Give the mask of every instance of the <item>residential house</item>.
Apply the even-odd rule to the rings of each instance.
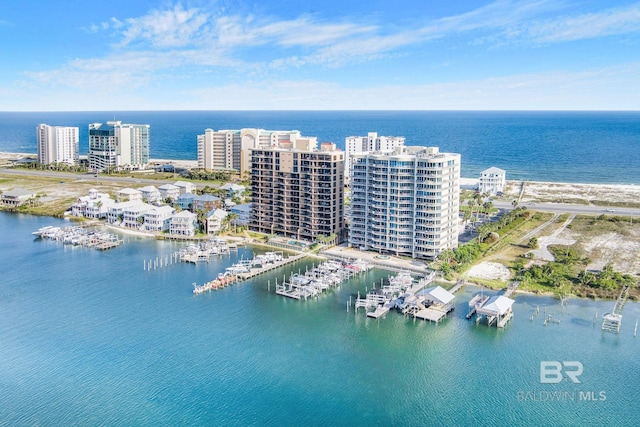
[[[155,204],[161,201],[161,195],[159,190],[154,186],[146,186],[138,189],[142,194],[142,200],[146,202],[151,204]]]
[[[236,214],[237,218],[233,221],[237,225],[250,225],[252,218],[252,204],[250,203],[245,204],[237,205],[231,208],[231,213]]]
[[[242,196],[246,188],[244,186],[232,183],[227,183],[220,187],[220,189],[228,191],[227,192],[227,196],[231,198],[235,196],[239,197],[243,197]]]
[[[116,196],[117,202],[138,201],[142,201],[142,193],[140,190],[129,188],[123,188],[117,192]]]
[[[72,206],[72,215],[79,217],[83,217],[95,219],[99,219],[106,218],[109,206],[116,202],[106,193],[101,193],[94,189],[89,189],[89,196],[80,196]]]
[[[171,235],[175,235],[194,236],[197,222],[197,215],[191,212],[185,210],[178,213],[172,216],[170,220],[169,232]]]
[[[215,209],[207,212],[206,223],[206,230],[207,234],[215,234],[221,231],[223,227],[224,221],[228,214],[227,212],[221,209]]]
[[[180,194],[190,193],[194,193],[197,187],[196,185],[190,182],[181,181],[178,181],[173,184],[180,189]]]
[[[16,189],[3,192],[0,196],[0,201],[3,205],[15,207],[19,206],[25,203],[27,200],[35,198],[36,194],[30,190],[20,189]]]
[[[186,210],[194,211],[195,210],[193,206],[194,200],[196,196],[197,195],[195,195],[191,193],[184,193],[186,194],[181,194],[177,197],[176,202],[176,203],[181,209]]]
[[[155,208],[144,213],[144,228],[148,231],[165,231],[169,230],[171,218],[175,214],[175,209],[170,206],[160,206]]]
[[[176,200],[180,194],[180,188],[172,184],[164,184],[158,188],[160,195],[163,200],[168,198],[172,200]]]
[[[123,220],[121,225],[124,227],[138,229],[142,230],[144,226],[145,213],[154,209],[154,206],[146,203],[140,202],[129,202],[132,204],[123,210]]]
[[[481,172],[479,182],[478,191],[481,193],[487,193],[493,195],[503,192],[506,184],[506,172],[503,170],[496,167],[492,167]]]
[[[193,207],[192,211],[195,212],[198,210],[203,210],[208,212],[217,208],[222,208],[222,202],[220,198],[209,194],[204,194],[194,197],[193,202]]]

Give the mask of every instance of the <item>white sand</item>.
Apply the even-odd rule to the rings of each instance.
[[[511,273],[509,269],[502,264],[494,262],[486,262],[486,261],[472,267],[467,271],[466,276],[471,278],[472,277],[483,279],[490,279],[494,280],[498,279],[502,281],[507,281],[511,277]]]

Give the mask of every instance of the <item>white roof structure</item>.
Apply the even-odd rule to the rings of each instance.
[[[140,193],[142,192],[137,189],[128,188],[124,188],[118,191],[119,194],[133,195],[142,194]]]
[[[444,305],[449,303],[456,297],[451,293],[439,286],[435,286],[424,290],[423,292],[426,299],[433,302],[439,303]]]
[[[164,184],[159,187],[158,188],[162,190],[171,190],[178,189],[180,188],[172,184]]]
[[[514,300],[504,296],[500,295],[491,297],[478,311],[479,313],[491,315],[498,315],[502,316],[510,309],[514,302]]]
[[[481,173],[484,174],[505,174],[505,170],[495,167],[491,167],[487,169],[482,171]]]
[[[220,187],[220,189],[226,190],[230,190],[236,192],[245,190],[245,188],[244,186],[232,183],[227,183]]]

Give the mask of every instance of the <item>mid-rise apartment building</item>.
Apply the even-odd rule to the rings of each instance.
[[[197,140],[198,146],[198,167],[207,170],[223,169],[236,171],[243,173],[250,170],[251,163],[250,150],[254,148],[260,148],[281,147],[290,145],[298,139],[302,138],[299,131],[271,131],[262,129],[245,128],[238,130],[220,130],[206,129],[204,134],[198,136]]]
[[[252,150],[252,175],[251,179],[252,197],[252,218],[251,229],[263,233],[280,235],[301,240],[314,241],[321,235],[327,237],[334,235],[337,241],[341,241],[344,237],[344,152],[339,150],[331,143],[323,143],[320,150],[315,149],[315,138],[303,138],[304,142],[289,148],[257,148]]]
[[[405,137],[387,136],[378,136],[377,132],[369,132],[367,136],[350,136],[345,139],[345,147],[346,151],[345,164],[345,176],[348,183],[349,181],[351,166],[351,155],[354,154],[374,151],[383,153],[393,151],[396,147],[403,146],[405,141]]]
[[[79,160],[79,127],[51,126],[44,124],[39,124],[36,129],[37,135],[37,142],[38,162],[42,164],[63,163],[71,165],[77,164]]]
[[[457,247],[458,237],[460,174],[460,154],[441,153],[437,147],[399,146],[391,153],[370,152],[352,155],[351,198],[351,215],[349,227],[349,242],[352,247],[415,258],[434,259],[443,250]]]
[[[149,163],[150,149],[150,125],[142,124],[124,124],[120,121],[107,121],[106,125],[99,123],[93,123],[89,125],[89,150],[88,159],[90,168],[95,170],[116,169],[145,169]]]

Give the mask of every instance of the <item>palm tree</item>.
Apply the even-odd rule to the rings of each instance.
[[[236,221],[238,218],[238,214],[234,212],[230,212],[225,219],[226,221],[228,217],[228,222],[234,225],[234,232],[237,232],[237,226]]]

